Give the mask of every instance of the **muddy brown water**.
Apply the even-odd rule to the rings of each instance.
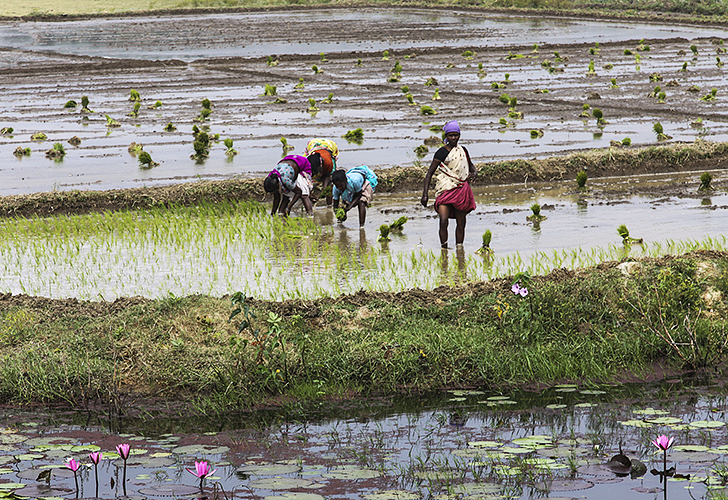
[[[709,499],[726,491],[718,474],[728,451],[725,388],[685,378],[652,385],[577,386],[563,385],[532,392],[518,390],[495,393],[475,390],[451,391],[439,395],[329,403],[323,401],[318,409],[294,407],[233,418],[204,419],[146,411],[129,413],[137,417],[112,418],[92,412],[2,410],[3,440],[0,488],[30,498],[75,497],[74,475],[62,466],[70,457],[84,464],[78,475],[81,498],[96,497],[96,480],[87,453],[96,450],[105,454],[98,468],[98,498],[165,498],[222,498],[226,498],[282,500],[439,498],[536,499],[544,498],[606,500],[620,497],[629,498]],[[666,464],[688,479],[671,479],[665,484],[649,470],[662,471],[662,454],[649,442],[662,433],[676,438]],[[199,493],[198,480],[185,469],[204,459],[216,470]],[[604,466],[611,456],[622,454],[635,466],[633,474]],[[132,453],[126,465],[126,490],[122,485],[124,462],[113,454],[116,444],[130,443]],[[49,467],[53,474],[48,484],[35,478]]]
[[[172,184],[192,180],[264,175],[281,158],[280,138],[285,136],[299,154],[311,136],[334,137],[341,147],[340,166],[349,167],[363,163],[374,166],[408,165],[417,160],[414,149],[433,134],[428,128],[454,118],[462,122],[463,141],[476,161],[557,155],[566,151],[604,147],[628,137],[636,147],[658,143],[653,124],[659,121],[673,141],[728,140],[725,69],[717,66],[723,29],[574,19],[540,19],[469,12],[405,9],[332,10],[100,19],[62,22],[0,22],[0,79],[6,103],[0,114],[0,126],[13,128],[15,133],[1,137],[0,195],[71,189],[104,189]],[[231,138],[240,155],[229,158],[222,143],[213,144],[208,160],[192,160],[192,127],[205,97],[213,102],[213,113],[205,124],[222,138]],[[127,150],[131,142],[141,143],[160,166],[145,171]],[[498,122],[508,116],[508,107],[497,99],[504,92],[516,98],[523,119],[508,119],[508,128]],[[593,117],[580,117],[583,103],[602,110],[608,123],[600,128]],[[138,117],[130,117],[129,89],[138,89],[144,101]],[[80,102],[82,94],[90,97],[90,115],[62,107],[70,99]],[[58,141],[68,150],[63,161],[48,160],[43,153]],[[340,138],[346,131],[362,127],[365,141],[359,146]],[[274,97],[262,97],[265,84],[275,85],[285,104],[273,104]],[[395,60],[403,66],[399,82],[388,82]],[[659,84],[667,95],[663,104],[648,95]],[[16,158],[11,155],[18,146],[33,150],[29,157]],[[410,106],[399,87],[407,85],[417,105]],[[44,132],[49,139],[39,144],[29,140],[34,132]],[[106,127],[106,114],[122,123],[117,129]],[[422,116],[421,105],[433,106],[438,115]],[[700,101],[713,87],[718,90],[715,101]],[[551,73],[542,66],[547,60],[561,72]],[[318,113],[307,112],[311,98],[317,102]],[[78,147],[66,143],[73,135],[82,139]],[[589,61],[595,62],[595,75],[586,75]],[[173,133],[162,130],[170,121],[178,128]],[[467,49],[476,53],[471,61],[462,56]],[[545,135],[533,139],[530,131],[540,129]],[[651,50],[637,50],[642,38]],[[316,41],[308,36],[315,21]],[[314,63],[324,71],[318,75],[311,70]],[[331,93],[335,94],[330,104],[321,102]],[[162,108],[147,109],[159,99]],[[269,54],[278,65],[266,65]],[[436,88],[442,100],[431,100]],[[438,85],[424,85],[433,76]],[[389,60],[383,60],[382,51],[389,50]],[[701,88],[696,92],[687,91],[693,84]],[[294,87],[304,77],[304,89]],[[554,51],[565,60],[556,63]],[[433,149],[421,161],[430,161]],[[504,86],[494,91],[493,82]]]

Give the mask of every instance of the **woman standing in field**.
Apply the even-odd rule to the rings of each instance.
[[[338,159],[339,153],[338,147],[334,141],[327,139],[312,139],[307,144],[304,154],[310,162],[312,170],[312,179],[315,184],[320,184],[327,201],[327,205],[332,205],[332,196],[327,188],[331,183],[331,173],[336,170],[336,163]]]
[[[282,159],[268,175],[264,182],[264,190],[274,196],[271,215],[275,215],[276,211],[285,216],[289,215],[291,210],[297,201],[301,199],[306,211],[310,216],[314,211],[309,197],[312,186],[311,171],[311,166],[307,158],[299,155],[288,155]]]
[[[456,219],[456,229],[455,233],[456,245],[462,245],[465,235],[466,215],[476,208],[473,193],[469,183],[476,178],[477,172],[467,150],[458,144],[460,137],[460,128],[457,121],[449,121],[443,128],[445,135],[445,145],[436,152],[426,175],[424,182],[423,194],[421,200],[423,207],[427,206],[430,185],[432,176],[437,170],[436,183],[436,198],[434,207],[439,217],[439,237],[442,248],[447,248],[449,219]]]

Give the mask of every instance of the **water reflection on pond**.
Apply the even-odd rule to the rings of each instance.
[[[318,500],[325,498],[403,499],[416,498],[572,498],[605,499],[632,496],[636,493],[663,494],[664,486],[651,470],[662,470],[662,453],[650,442],[662,433],[676,438],[667,456],[667,467],[676,467],[676,476],[667,480],[668,499],[711,498],[724,493],[724,460],[728,450],[725,397],[721,387],[693,386],[675,379],[660,385],[595,386],[558,385],[538,392],[457,390],[432,396],[326,403],[308,410],[296,407],[253,414],[241,419],[191,419],[156,415],[110,422],[88,414],[5,411],[3,420],[0,491],[17,491],[19,495],[34,497],[76,496],[72,472],[62,466],[70,457],[89,465],[88,452],[101,450],[105,457],[99,465],[99,496],[103,498],[122,496],[123,461],[113,451],[118,443],[130,443],[132,452],[127,463],[127,493],[131,498],[199,497],[198,479],[184,470],[206,460],[217,472],[205,481],[204,497]],[[81,497],[93,496],[96,485],[92,467],[84,466],[80,473]],[[632,467],[611,469],[603,464],[621,452]],[[51,469],[50,482],[37,480],[39,473]]]

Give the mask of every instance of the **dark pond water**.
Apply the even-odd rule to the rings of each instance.
[[[36,498],[76,497],[73,473],[62,465],[71,457],[85,464],[78,473],[80,496],[95,497],[96,481],[87,453],[100,450],[105,455],[98,468],[100,498],[123,497],[123,462],[113,451],[118,443],[130,443],[132,452],[126,465],[126,494],[132,498],[205,497],[280,500],[362,499],[498,499],[575,498],[598,499],[629,498],[712,499],[724,494],[725,457],[728,453],[727,402],[723,387],[673,379],[660,385],[556,386],[533,392],[452,391],[427,397],[402,397],[344,403],[323,403],[313,408],[292,407],[235,418],[187,419],[183,415],[109,419],[86,413],[4,410],[0,432],[0,491]],[[666,487],[651,470],[662,470],[662,453],[650,442],[663,433],[676,439],[666,458],[668,467],[675,466],[678,476],[668,479]],[[216,472],[206,480],[201,493],[198,479],[187,471],[197,461],[207,461]],[[615,471],[604,464],[621,450],[633,467]],[[50,470],[50,486],[38,474]]]

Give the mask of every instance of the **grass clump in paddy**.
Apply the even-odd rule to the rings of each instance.
[[[78,406],[98,402],[121,405],[141,396],[184,401],[198,412],[210,414],[241,410],[268,398],[318,399],[349,393],[377,394],[460,386],[488,388],[564,380],[607,381],[628,374],[647,375],[655,363],[673,370],[716,370],[725,359],[727,339],[725,295],[728,291],[728,254],[721,252],[695,252],[687,255],[631,260],[627,269],[614,262],[572,271],[558,269],[546,276],[531,276],[527,296],[512,293],[513,277],[454,288],[396,293],[366,292],[312,301],[259,302],[239,293],[229,297],[189,296],[151,300],[135,297],[104,303],[40,299],[26,296],[4,297],[0,304],[0,402],[63,402]]]

